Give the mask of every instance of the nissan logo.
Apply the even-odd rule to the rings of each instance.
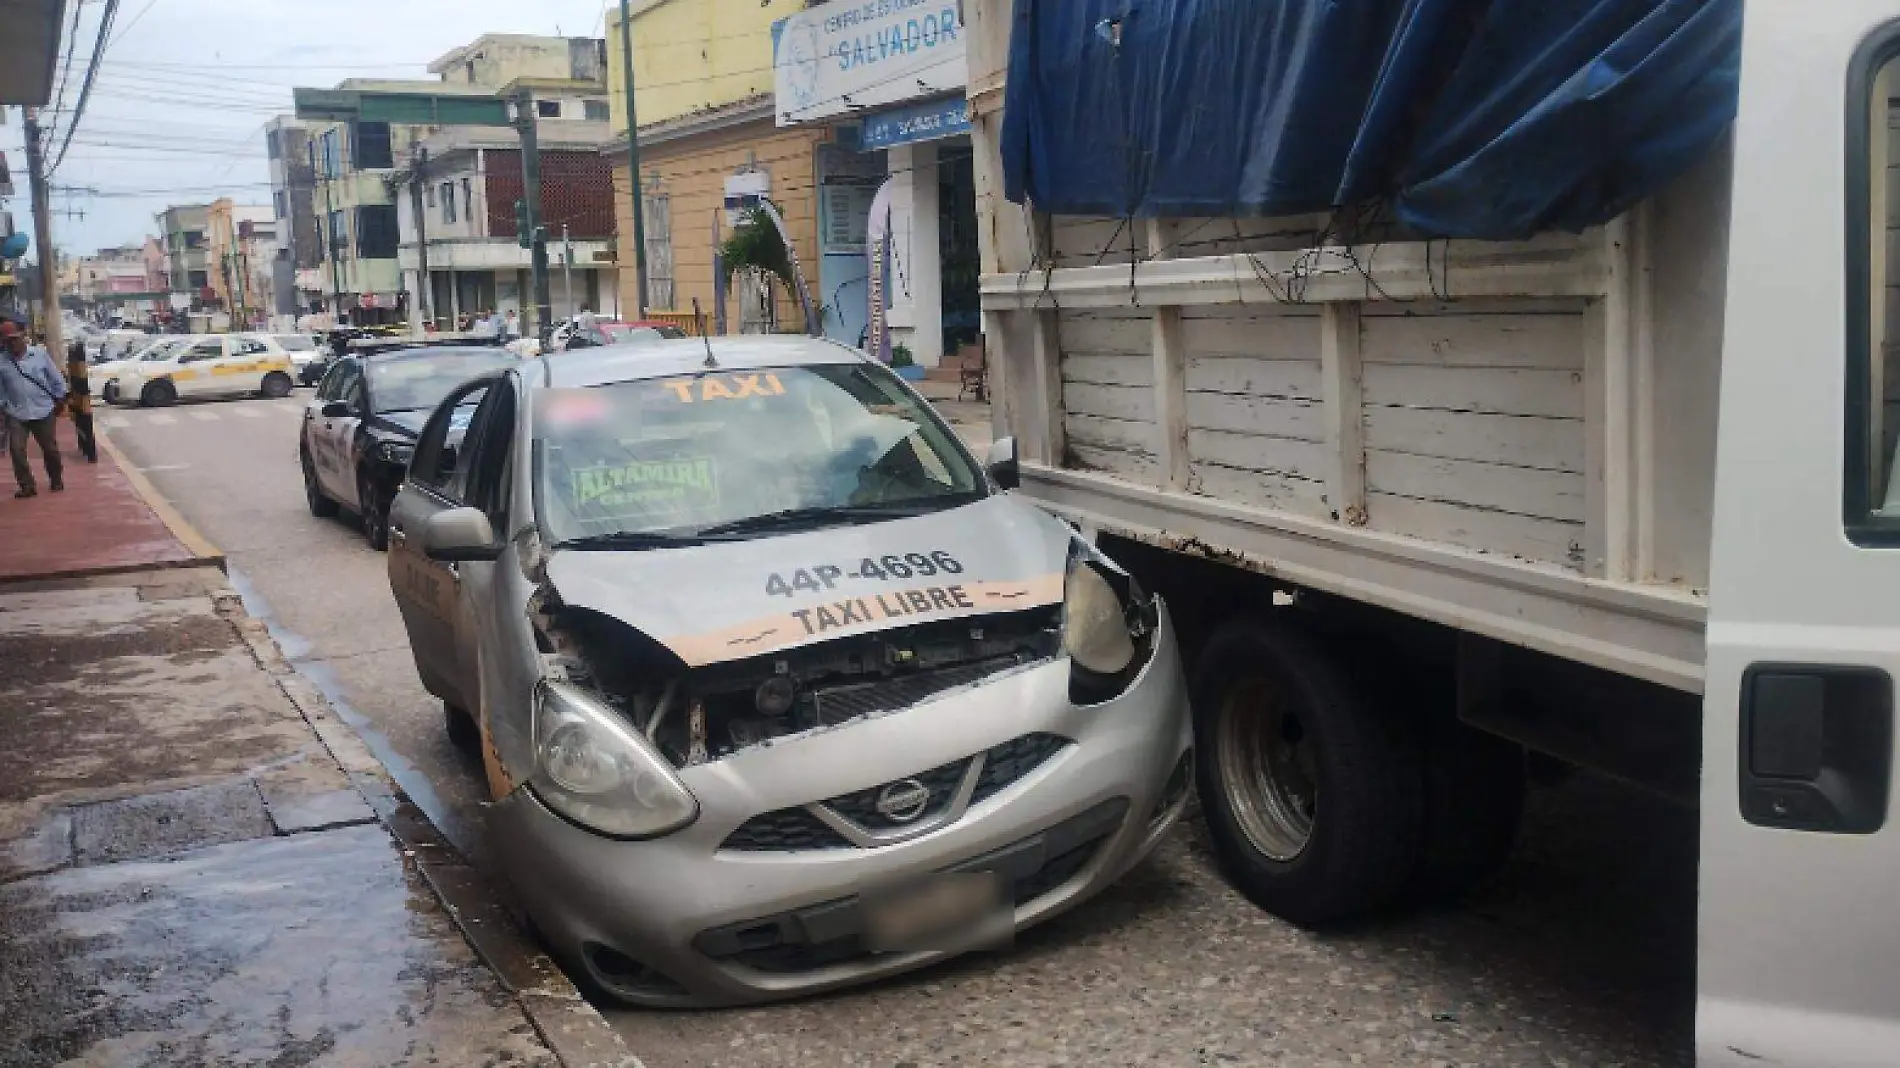
[[[907,824],[922,816],[930,804],[931,790],[912,778],[891,783],[882,788],[875,799],[874,808],[884,818],[895,824]]]

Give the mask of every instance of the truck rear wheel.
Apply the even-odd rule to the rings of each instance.
[[[1307,635],[1272,621],[1246,620],[1228,624],[1210,638],[1197,668],[1193,688],[1198,785],[1207,824],[1224,870],[1242,892],[1261,907],[1297,924],[1318,925],[1376,911],[1394,902],[1407,889],[1418,868],[1424,836],[1424,779],[1419,740],[1410,724],[1381,710],[1342,660]]]

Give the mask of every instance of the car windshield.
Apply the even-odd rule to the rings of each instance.
[[[457,386],[494,368],[516,365],[514,357],[502,350],[467,349],[423,354],[411,353],[370,361],[368,367],[372,403],[376,412],[431,410]]]
[[[732,536],[898,517],[952,507],[983,497],[986,483],[946,426],[882,367],[847,364],[701,373],[588,387],[542,390],[536,396],[537,504],[552,544],[641,535]]]
[[[139,355],[140,361],[161,362],[169,358],[175,352],[194,343],[194,339],[186,338],[160,341],[143,350]]]
[[[316,347],[316,341],[310,337],[299,335],[277,335],[276,340],[283,349],[288,352],[303,352],[314,351]]]

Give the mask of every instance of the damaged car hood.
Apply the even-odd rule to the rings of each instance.
[[[752,657],[825,640],[938,620],[1025,610],[1061,602],[1072,532],[1065,524],[1030,504],[1006,495],[924,516],[682,548],[637,551],[559,550],[547,562],[546,575],[563,605],[613,616],[656,640],[693,667]]]

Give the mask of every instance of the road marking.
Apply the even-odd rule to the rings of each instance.
[[[240,407],[233,410],[233,414],[241,417],[250,418],[263,418],[262,413],[251,407]]]
[[[192,466],[188,464],[170,464],[168,465],[159,465],[139,468],[140,471],[146,473],[172,471],[189,469]]]
[[[220,413],[213,411],[200,410],[191,412],[191,417],[197,420],[206,422],[217,421],[220,417]]]
[[[176,421],[176,417],[172,415],[163,413],[151,415],[147,421],[153,425],[173,425]]]

